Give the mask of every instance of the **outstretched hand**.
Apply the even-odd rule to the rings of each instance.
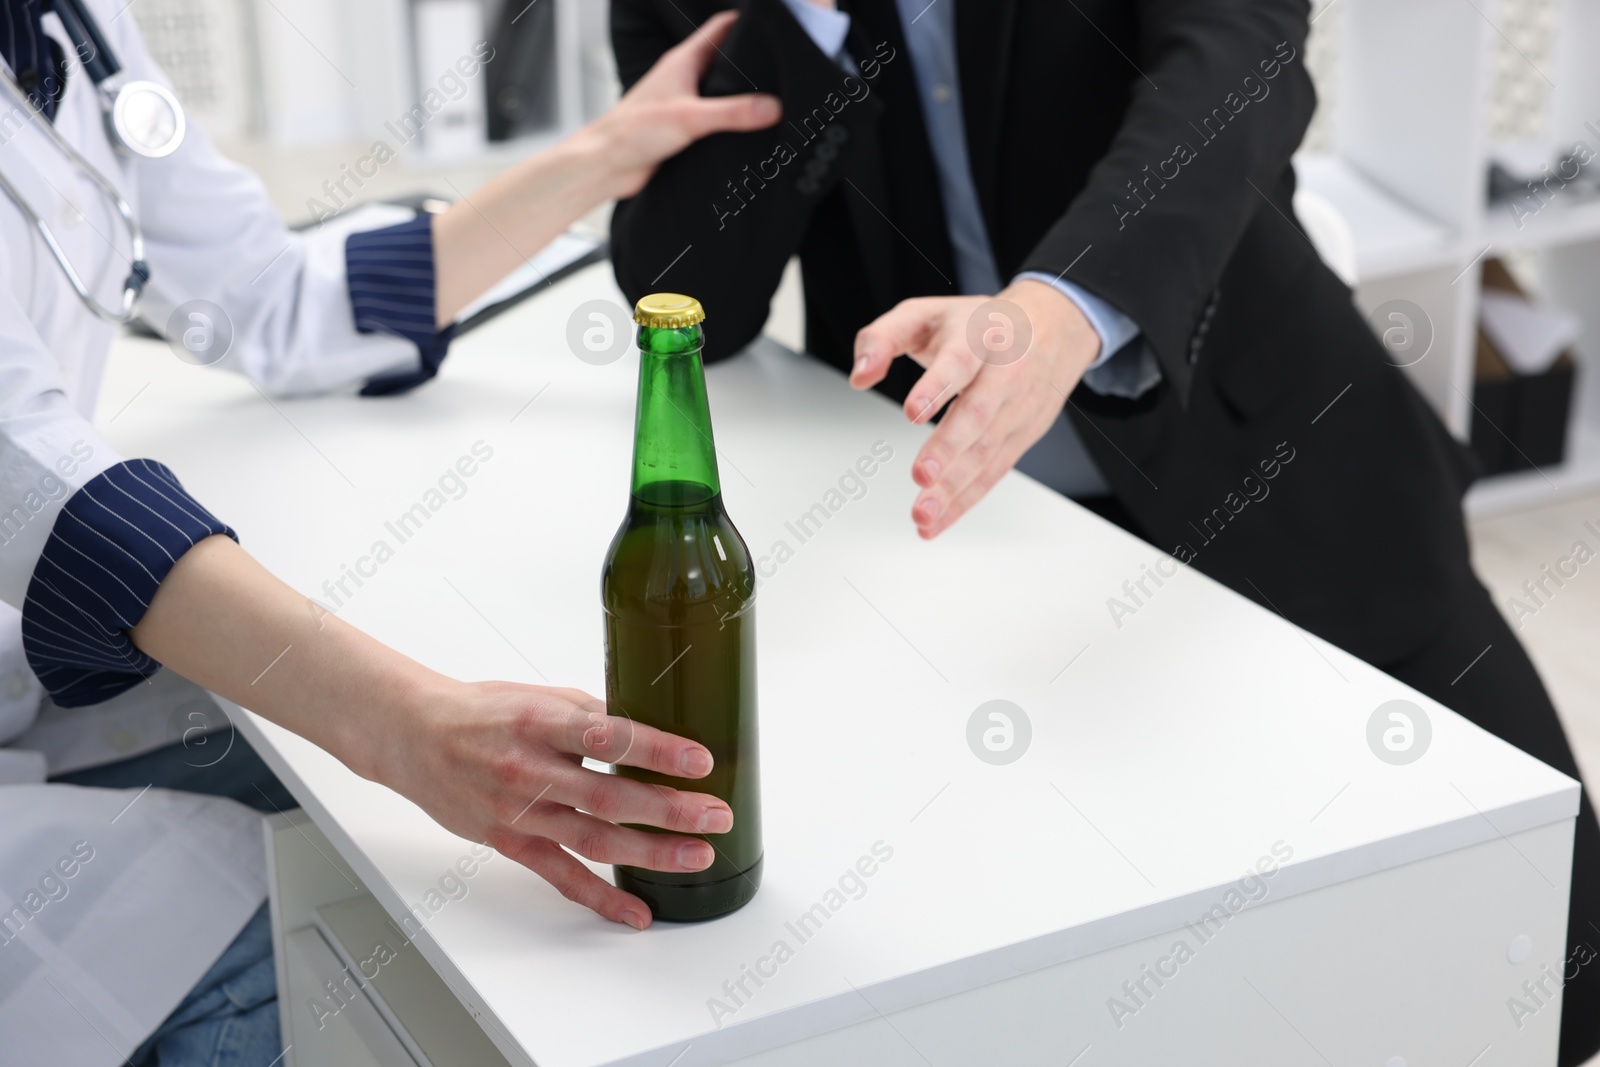
[[[912,517],[923,539],[933,539],[978,502],[1050,428],[1082,376],[1099,355],[1099,335],[1073,301],[1047,284],[1025,279],[1011,285],[997,296],[930,297],[905,300],[857,333],[851,386],[866,390],[884,378],[893,360],[904,354],[926,369],[905,400],[904,413],[915,424],[925,423],[948,405],[948,412],[920,450],[912,468],[913,479],[922,489],[912,507]]]

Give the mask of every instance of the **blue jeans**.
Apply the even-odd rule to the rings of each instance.
[[[263,904],[221,956],[162,1025],[129,1058],[133,1067],[271,1067],[282,1059],[272,941],[268,908]],[[142,788],[147,785],[231,798],[263,812],[285,811],[299,805],[242,737],[225,731],[213,736],[216,742],[227,746],[225,757],[201,766],[193,750],[178,743],[118,762],[58,776],[52,781],[104,788]]]
[[[221,759],[178,742],[123,760],[51,777],[52,782],[116,789],[141,789],[148,786],[230,798],[264,813],[294,809],[300,805],[255,752],[242,735],[234,733],[231,726],[208,736],[208,744],[226,748]]]
[[[270,921],[266,904],[262,906],[213,966],[162,1024],[129,1059],[133,1067],[268,1067],[282,1059]]]

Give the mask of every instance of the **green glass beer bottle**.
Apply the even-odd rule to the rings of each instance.
[[[714,847],[714,864],[699,873],[670,873],[617,865],[616,885],[646,901],[656,919],[693,922],[726,914],[749,902],[760,883],[763,857],[760,826],[754,612],[755,576],[749,550],[724,509],[701,360],[704,312],[697,300],[672,293],[641,298],[634,310],[640,359],[630,500],[626,515],[608,550],[601,577],[606,637],[606,695],[609,712],[697,741],[713,754],[715,768],[705,779],[680,779],[625,766],[615,772],[646,782],[714,795],[728,803],[735,819],[729,833],[699,835]]]

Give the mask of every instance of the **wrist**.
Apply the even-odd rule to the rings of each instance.
[[[551,152],[581,187],[593,191],[596,204],[619,198],[628,185],[631,171],[620,166],[618,161],[626,155],[626,147],[609,113],[586,124],[556,146]]]
[[[433,752],[439,744],[438,730],[449,718],[448,709],[462,705],[467,685],[432,670],[411,659],[395,653],[396,664],[391,665],[385,686],[360,708],[357,714],[345,716],[333,753],[357,775],[405,793],[404,783],[414,777],[412,766],[418,752]]]
[[[999,294],[1000,298],[1009,300],[1021,307],[1032,323],[1035,341],[1044,340],[1063,357],[1074,382],[1100,357],[1101,335],[1075,300],[1053,286],[1035,279],[1026,278],[1015,281]]]

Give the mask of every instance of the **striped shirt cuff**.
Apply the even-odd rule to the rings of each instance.
[[[362,333],[381,333],[399,337],[418,346],[420,367],[373,377],[360,391],[362,396],[382,396],[403,393],[435,377],[455,331],[453,324],[441,331],[436,329],[436,273],[430,214],[420,212],[415,218],[393,226],[350,234],[345,245],[347,280],[356,330]]]
[[[22,610],[23,648],[30,666],[58,705],[72,708],[102,702],[134,686],[160,669],[160,664],[136,648],[125,632],[140,622],[157,589],[180,557],[199,540],[221,533],[237,540],[236,534],[187,494],[169,468],[148,459],[121,462],[93,478],[67,500],[35,567]]]

